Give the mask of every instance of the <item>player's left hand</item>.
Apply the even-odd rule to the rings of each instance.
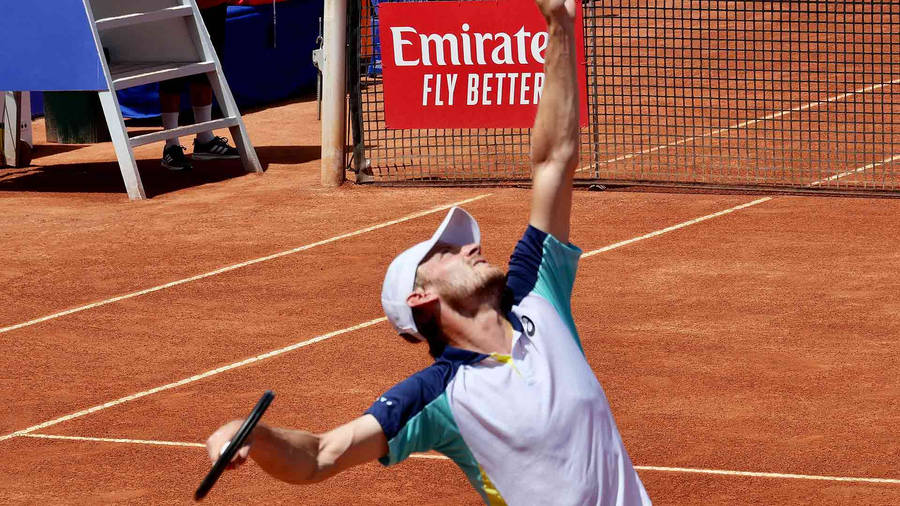
[[[206,447],[211,461],[215,463],[241,426],[244,420],[234,420],[224,425],[215,431],[206,441]],[[235,454],[231,461],[226,468],[230,470],[235,469],[245,463],[249,455],[250,450],[251,438],[248,437],[243,446]]]

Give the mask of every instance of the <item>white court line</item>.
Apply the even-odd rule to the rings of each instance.
[[[162,391],[171,389],[249,364],[277,356],[290,351],[343,334],[371,326],[386,321],[385,316],[366,322],[326,334],[267,353],[209,371],[172,383],[118,399],[24,429],[1,436],[0,441],[26,435],[63,422],[78,418],[143,397]],[[733,212],[771,200],[773,197],[766,197],[715,213],[681,223],[631,239],[585,253],[582,257],[588,257],[642,240],[654,237],[675,230]],[[488,195],[475,198],[482,198]]]
[[[638,470],[690,473],[723,475],[756,477],[790,479],[799,479],[829,481],[852,482],[882,483],[891,484],[900,484],[900,479],[833,476],[794,474],[728,470],[693,468],[663,467],[653,466],[633,466]]]
[[[191,447],[198,447],[205,448],[204,444],[200,443],[169,441],[143,440],[135,439],[113,438],[86,437],[74,436],[69,436],[42,434],[26,434],[21,437],[45,439],[78,441],[99,442],[130,444],[155,445],[164,446]]]
[[[26,435],[51,426],[78,418],[156,393],[185,385],[228,371],[274,357],[336,336],[365,328],[386,321],[385,316],[329,333],[276,350],[224,366],[171,383],[111,401],[21,430],[1,436],[0,441]]]
[[[345,239],[435,213],[457,206],[473,202],[487,197],[492,194],[483,194],[472,198],[440,206],[368,227],[288,250],[224,267],[212,271],[149,288],[100,301],[45,316],[25,322],[0,328],[0,334],[79,312],[147,294],[231,271],[252,265],[308,250],[312,248]]]
[[[339,335],[374,325],[386,321],[386,318],[382,317],[327,334],[271,352],[212,370],[160,387],[124,397],[18,431],[0,436],[0,441],[26,435],[57,424],[78,418],[143,397],[162,391],[171,389],[246,365],[286,353],[295,349]],[[758,200],[676,225],[602,248],[582,255],[587,257],[668,232],[735,211],[770,200],[771,196]]]
[[[687,221],[637,237],[606,246],[602,248],[584,253],[581,258],[588,257],[625,246],[634,242],[654,237],[676,230],[704,221],[763,203],[772,200],[774,197],[765,197],[721,211]],[[895,155],[880,161],[871,163],[861,167],[840,173],[818,181],[809,184],[810,187],[816,186],[883,165],[900,159],[900,155]]]
[[[583,254],[581,258],[586,258],[601,253],[622,247],[632,243],[651,238],[698,223],[756,205],[772,200],[773,197],[765,197],[721,211],[687,221],[646,234],[597,249]]]
[[[800,479],[830,481],[879,483],[892,484],[900,484],[900,479],[809,475],[786,473],[777,473],[694,468],[647,466],[636,466],[636,470],[722,475],[787,479]],[[204,443],[146,440],[118,438],[107,438],[53,435],[46,434],[28,434],[23,437],[57,440],[79,441],[166,446],[206,448]],[[443,455],[416,453],[409,456],[412,458],[430,460],[451,460]]]
[[[730,130],[743,128],[761,122],[779,118],[783,116],[847,98],[847,97],[872,91],[888,86],[900,83],[900,78],[887,82],[881,83],[833,96],[820,101],[812,102],[765,116],[765,117],[749,120],[705,133],[643,150],[622,155],[608,160],[587,165],[577,170],[577,172],[633,158],[637,156],[651,153],[711,136]]]
[[[636,470],[707,474],[771,478],[816,480],[829,481],[852,482],[884,483],[889,484],[900,484],[900,479],[882,478],[855,477],[812,475],[743,471],[712,469],[650,466],[642,466],[637,465],[633,466]],[[444,460],[451,460],[447,457],[442,455],[424,454],[411,454],[409,457],[421,459]]]
[[[861,167],[833,175],[829,177],[809,184],[810,187],[818,186],[828,182],[871,169],[883,165],[887,164],[900,159],[900,155],[894,155],[884,159]]]
[[[71,314],[146,294],[244,267],[288,255],[392,225],[446,209],[455,205],[460,205],[484,198],[492,194],[483,194],[476,197],[425,211],[339,236],[260,258],[225,267],[206,273],[101,301],[56,313],[22,323],[0,328],[0,334]],[[887,82],[836,95],[821,101],[812,102],[760,118],[746,121],[700,135],[624,155],[608,160],[579,168],[575,172],[628,159],[690,142],[694,140],[714,135],[729,130],[742,128],[756,123],[773,119],[789,114],[809,109],[820,105],[837,101],[853,95],[869,92],[900,82],[900,78]],[[899,159],[899,155],[874,164],[849,171],[812,183],[808,186],[814,186]]]

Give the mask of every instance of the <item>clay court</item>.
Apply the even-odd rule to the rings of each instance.
[[[591,3],[585,27],[598,36],[586,46],[589,125],[582,130],[582,158],[574,200],[572,241],[584,250],[573,295],[573,311],[587,359],[603,386],[626,447],[654,504],[900,504],[900,351],[900,239],[899,50],[897,2],[782,2],[774,19],[768,2],[691,2],[674,9],[667,2]],[[35,149],[31,167],[0,169],[0,338],[4,343],[0,392],[6,408],[0,416],[0,504],[187,504],[210,465],[203,442],[216,427],[247,414],[265,389],[277,392],[264,422],[321,432],[359,415],[390,386],[431,363],[426,349],[398,339],[385,319],[378,297],[387,265],[398,252],[430,235],[449,207],[463,205],[480,222],[487,259],[503,266],[528,222],[527,129],[385,129],[380,54],[374,46],[373,1],[356,4],[359,29],[348,34],[358,66],[349,98],[351,167],[371,170],[369,183],[324,188],[319,181],[323,142],[314,97],[303,97],[242,115],[265,173],[247,173],[240,162],[196,162],[193,172],[173,173],[159,166],[160,144],[138,146],[133,151],[148,200],[129,201],[112,144],[62,145],[45,142],[43,120],[34,121]],[[451,460],[429,452],[387,469],[375,463],[352,469],[322,484],[291,487],[268,478],[254,463],[224,475],[206,499],[211,504],[479,504],[480,498]],[[158,135],[157,127],[128,124],[131,136]]]
[[[431,233],[450,204],[464,205],[481,222],[486,256],[503,264],[528,221],[529,190],[512,188],[394,188],[348,184],[334,191],[319,187],[319,133],[314,101],[303,99],[244,116],[267,173],[245,174],[239,164],[197,164],[195,172],[179,176],[159,167],[156,145],[135,150],[150,200],[128,201],[110,144],[62,147],[38,139],[32,168],[0,170],[1,332],[4,343],[0,443],[6,457],[0,465],[0,502],[20,504],[185,504],[210,466],[201,442],[222,422],[245,415],[265,388],[277,392],[266,422],[320,431],[362,413],[383,390],[430,362],[426,349],[396,339],[383,317],[378,298],[383,273],[394,254]],[[572,304],[588,359],[604,387],[631,458],[655,504],[900,504],[898,337],[900,250],[897,234],[898,199],[782,196],[778,195],[576,191],[572,240],[584,250]],[[292,487],[273,481],[252,464],[224,476],[209,495],[208,503],[391,504],[476,504],[479,499],[459,469],[437,455],[419,455],[389,470],[371,463],[316,486]]]

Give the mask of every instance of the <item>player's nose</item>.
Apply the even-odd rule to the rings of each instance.
[[[479,243],[472,243],[465,245],[461,248],[461,252],[465,257],[469,257],[480,254],[481,250],[481,247]]]

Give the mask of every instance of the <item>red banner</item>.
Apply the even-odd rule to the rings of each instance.
[[[455,2],[380,3],[378,9],[384,85],[385,119],[388,128],[527,128],[532,126],[544,83],[544,54],[548,40],[546,23],[533,0],[480,0]],[[576,22],[576,41],[582,125],[587,125],[587,109],[582,20],[579,6]]]

